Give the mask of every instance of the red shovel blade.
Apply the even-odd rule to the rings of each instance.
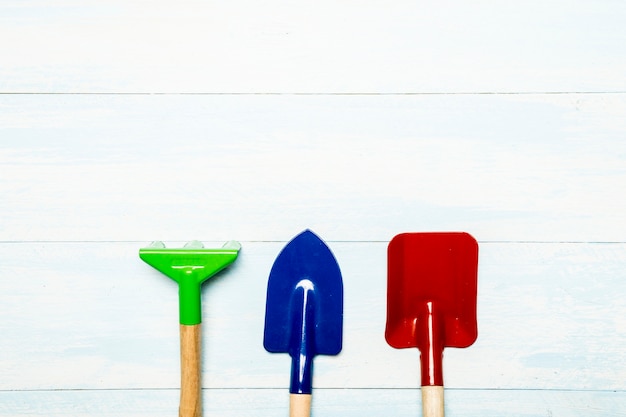
[[[395,348],[418,347],[421,353],[422,385],[443,385],[442,364],[443,348],[448,347],[464,348],[472,344],[477,338],[476,308],[477,286],[478,244],[470,234],[458,232],[441,233],[406,233],[395,236],[388,245],[388,271],[386,339],[389,345]]]

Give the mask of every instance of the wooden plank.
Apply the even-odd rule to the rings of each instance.
[[[0,243],[0,335],[0,367],[2,374],[0,390],[169,389],[179,387],[178,357],[177,290],[175,283],[143,263],[138,257],[138,248],[149,242],[81,242],[73,243]],[[444,377],[448,388],[498,389],[626,390],[626,373],[622,364],[626,362],[626,279],[626,244],[481,243],[479,273],[479,340],[469,349],[446,349]],[[240,259],[203,287],[203,388],[288,388],[289,356],[269,354],[261,347],[267,278],[271,264],[285,242],[244,242]],[[393,350],[384,341],[386,294],[386,242],[328,242],[343,270],[345,291],[344,348],[340,356],[316,358],[314,387],[323,388],[417,388],[419,379],[417,349]]]
[[[396,1],[391,7],[386,1],[359,1],[295,3],[282,0],[212,2],[186,1],[184,6],[171,0],[152,4],[114,0],[103,3],[93,0],[58,3],[10,0],[2,2],[0,26],[0,92],[83,92],[350,93],[471,92],[626,91],[626,52],[626,8],[621,2],[603,1],[510,1],[470,3],[458,0],[425,4],[407,0]]]
[[[603,417],[608,415],[617,417],[625,415],[626,392],[617,391],[481,390],[446,390],[446,415],[452,417],[498,417],[504,414],[513,417],[547,416],[556,417]],[[98,390],[94,391],[56,391],[0,392],[0,416],[12,417],[18,415],[25,417],[52,416],[101,417],[162,417],[176,415],[177,411],[178,392],[174,390]],[[413,417],[419,415],[420,399],[419,390],[375,390],[349,389],[343,390],[319,389],[314,392],[312,411],[316,417],[328,417],[340,415],[347,417],[368,416],[374,417],[389,414],[400,417]],[[268,417],[287,414],[287,391],[274,389],[212,389],[203,391],[205,416],[238,417]]]
[[[169,240],[286,240],[297,231],[310,226],[330,240],[387,241],[398,232],[414,230],[467,230],[483,241],[623,241],[626,234],[626,141],[626,94],[600,95],[463,96],[101,96],[0,96],[0,189],[1,241]]]

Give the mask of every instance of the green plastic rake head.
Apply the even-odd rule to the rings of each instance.
[[[139,249],[139,255],[142,260],[178,283],[179,287],[179,300],[180,324],[193,325],[201,323],[201,284],[206,280],[220,271],[235,261],[242,245],[235,241],[228,241],[221,249],[205,249],[200,241],[190,241],[182,248],[166,248],[162,242],[156,241],[148,247]]]

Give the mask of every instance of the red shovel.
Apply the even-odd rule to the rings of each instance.
[[[466,348],[477,339],[476,304],[477,288],[478,244],[470,234],[458,232],[442,233],[406,233],[395,236],[388,245],[387,318],[385,336],[387,343],[394,348],[416,347],[420,350],[423,417],[444,417],[442,360],[444,347]]]

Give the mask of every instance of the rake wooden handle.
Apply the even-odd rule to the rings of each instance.
[[[180,396],[179,417],[202,417],[202,411],[200,374],[201,354],[201,324],[189,325],[180,324],[180,331],[181,372],[181,387]]]
[[[444,390],[443,386],[421,386],[422,396],[422,401],[423,417],[444,417]]]
[[[290,398],[289,417],[310,417],[311,401],[311,394],[290,394]]]

